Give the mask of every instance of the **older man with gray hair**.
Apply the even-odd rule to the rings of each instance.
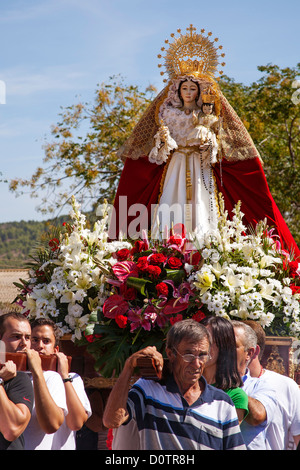
[[[238,450],[246,448],[243,441],[235,408],[232,401],[226,393],[208,384],[202,375],[210,350],[210,337],[207,328],[193,320],[184,320],[174,324],[167,334],[166,345],[167,365],[165,363],[163,379],[156,380],[139,379],[129,391],[129,385],[139,358],[151,358],[159,370],[163,370],[164,361],[162,355],[153,347],[148,347],[131,355],[127,360],[120,376],[109,397],[103,419],[104,425],[114,429],[113,450],[198,450],[202,449],[223,450]]]

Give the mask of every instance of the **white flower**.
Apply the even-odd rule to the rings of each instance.
[[[83,302],[84,298],[88,295],[87,294],[84,289],[81,289],[77,290],[74,294],[74,298],[73,296],[74,301],[76,301],[80,303]]]
[[[197,282],[194,282],[194,284],[200,291],[200,295],[202,295],[210,289],[215,279],[215,276],[212,274],[208,272],[202,272],[204,273],[198,272],[197,275]]]
[[[260,324],[264,327],[269,327],[272,322],[274,318],[275,317],[273,313],[269,312],[265,313],[263,311],[260,317]]]
[[[246,275],[242,274],[241,277],[242,281],[241,292],[248,292],[248,291],[253,289],[258,283],[258,280],[251,276],[250,274]]]
[[[202,295],[201,300],[203,303],[207,303],[211,301],[211,294],[208,292],[206,292]]]
[[[90,275],[84,272],[81,272],[77,279],[75,283],[78,288],[81,289],[85,290],[91,287],[92,279]]]
[[[217,279],[219,279],[221,275],[225,272],[226,266],[224,267],[219,264],[221,263],[214,263],[211,268],[212,273],[215,275]]]
[[[259,282],[260,292],[261,297],[262,297],[268,300],[273,301],[273,285],[264,280],[263,280]]]
[[[235,274],[231,268],[227,268],[225,274],[222,275],[221,278],[223,281],[223,285],[228,288],[231,293],[234,293],[235,290],[243,285],[240,274],[236,275]]]
[[[32,316],[35,314],[36,310],[36,301],[31,295],[27,294],[26,297],[26,299],[23,304],[24,307],[22,313],[24,313],[27,311],[29,311],[31,317]]]
[[[292,322],[289,327],[292,335],[294,334],[298,334],[300,330],[300,323],[298,322]]]
[[[201,254],[202,254],[203,259],[208,259],[210,256],[211,252],[212,251],[208,249],[204,249]]]
[[[68,308],[68,312],[69,316],[78,317],[80,317],[81,316],[83,311],[83,307],[76,303],[75,304],[69,303]]]

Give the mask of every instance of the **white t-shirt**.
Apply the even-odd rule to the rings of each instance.
[[[275,386],[267,381],[262,381],[261,378],[254,378],[250,376],[248,371],[247,375],[243,377],[244,384],[243,388],[247,395],[259,401],[265,407],[267,418],[264,422],[256,426],[250,425],[244,420],[240,426],[243,437],[248,450],[266,450],[266,433],[269,425],[274,418],[277,408],[277,395]]]
[[[63,450],[76,450],[76,432],[69,429],[66,423],[65,419],[60,428],[56,432],[53,437],[53,448]],[[80,400],[88,415],[88,418],[92,414],[89,400],[85,391],[83,382],[81,378],[78,374],[74,373],[69,374],[73,379],[73,386]]]
[[[300,389],[296,382],[292,379],[288,377],[266,369],[264,373],[259,380],[273,385],[276,389],[278,400],[277,409],[275,414],[266,431],[266,448],[269,450],[286,450],[294,448],[294,443],[293,436],[300,435]]]
[[[54,446],[54,439],[55,433],[47,434],[41,429],[37,419],[35,404],[34,404],[30,421],[24,432],[25,446],[25,450],[58,450],[60,449]],[[50,394],[58,407],[63,409],[65,416],[67,413],[65,390],[61,377],[57,372],[51,371],[44,371],[43,374]],[[29,373],[32,381],[33,381],[31,373]]]

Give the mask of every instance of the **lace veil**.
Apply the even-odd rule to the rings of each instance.
[[[200,88],[200,96],[198,104],[201,105],[201,92],[209,85],[213,85],[209,79],[185,76],[174,79],[162,90],[149,106],[133,131],[131,135],[119,151],[118,154],[122,160],[129,158],[136,160],[143,156],[147,156],[151,150],[154,144],[154,136],[158,129],[160,110],[165,106],[169,106],[180,107],[182,104],[179,98],[178,89],[181,82],[187,79],[191,79],[199,84]],[[245,160],[255,158],[261,158],[249,133],[233,108],[214,82],[214,86],[219,99],[220,107],[219,113],[222,118],[223,126],[223,133],[221,145],[222,158],[231,161]]]

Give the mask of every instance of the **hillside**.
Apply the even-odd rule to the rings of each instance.
[[[36,221],[24,221],[16,222],[0,223],[0,269],[22,269],[26,268],[26,264],[30,259],[30,254],[32,254],[37,245],[38,245],[42,242],[42,238],[49,232],[53,234],[56,228],[61,228],[63,223],[71,221],[69,216],[63,215],[54,219],[50,219],[42,222]],[[93,225],[97,219],[93,212],[86,212],[87,226]]]
[[[59,225],[60,220],[54,222],[50,220],[45,222],[31,221],[25,221],[4,223],[0,223],[0,269],[22,269],[26,267],[26,263],[29,259],[30,254],[35,247],[41,240],[42,235],[49,230],[50,225]]]

